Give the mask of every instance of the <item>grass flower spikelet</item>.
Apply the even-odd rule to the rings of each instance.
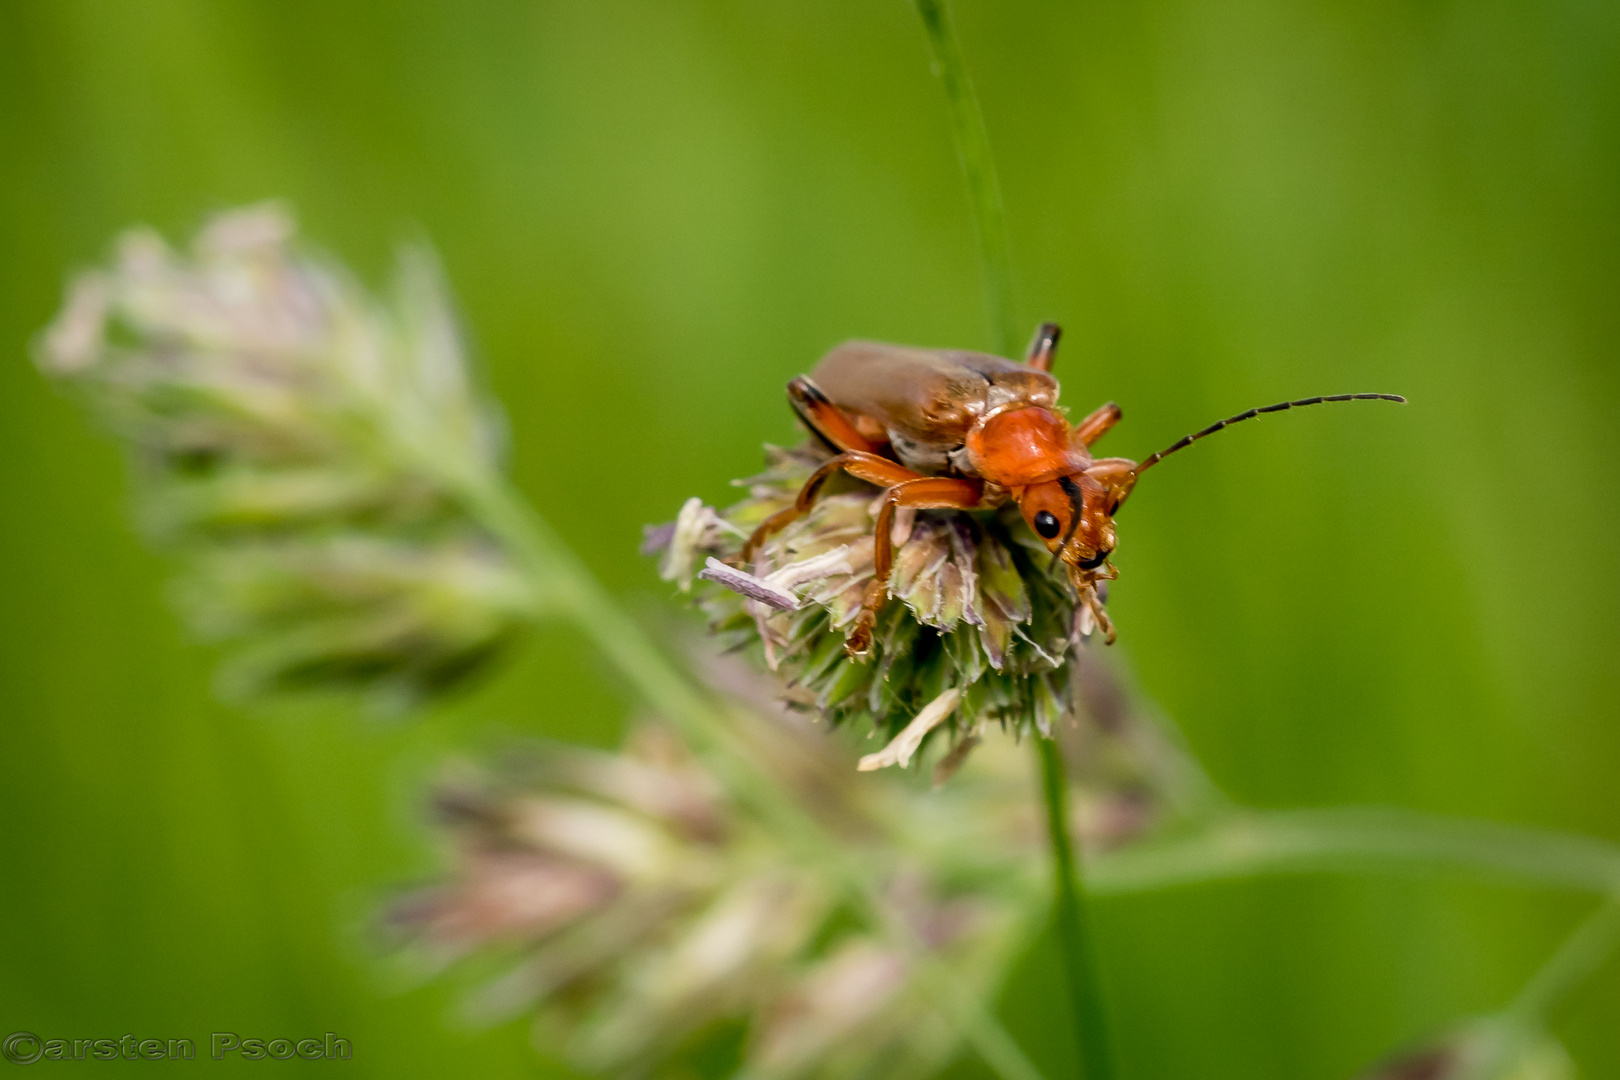
[[[404,705],[455,683],[499,651],[538,604],[533,587],[457,493],[498,468],[502,433],[494,412],[472,384],[437,264],[422,250],[401,255],[393,305],[376,304],[338,265],[297,249],[291,220],[273,205],[218,214],[182,253],[145,228],[125,233],[109,266],[80,275],[37,349],[43,370],[77,388],[127,444],[134,462],[142,516],[151,535],[182,560],[179,599],[199,631],[235,646],[221,679],[237,695],[300,690],[361,690],[383,705]]]

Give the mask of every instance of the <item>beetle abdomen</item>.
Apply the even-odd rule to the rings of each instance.
[[[1012,402],[1050,407],[1056,402],[1059,386],[1051,374],[989,354],[950,350],[931,350],[855,340],[835,348],[822,359],[810,376],[833,403],[846,412],[872,417],[886,429],[896,454],[905,465],[923,473],[951,472],[951,452],[960,448],[976,419],[990,409]]]

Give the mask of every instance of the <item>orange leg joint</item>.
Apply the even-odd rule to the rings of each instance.
[[[849,451],[836,456],[821,466],[805,481],[793,505],[767,518],[746,541],[739,555],[739,562],[746,567],[750,563],[765,540],[809,512],[826,480],[837,472],[843,471],[859,479],[887,488],[909,481],[927,478],[891,460],[869,452]]]

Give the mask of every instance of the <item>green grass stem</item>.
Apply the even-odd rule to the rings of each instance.
[[[995,347],[1003,356],[1014,356],[1019,343],[1014,304],[1011,255],[1003,204],[982,112],[968,75],[944,0],[916,0],[936,72],[944,85],[955,143],[967,186],[981,252],[988,311]]]
[[[1055,925],[1060,947],[1084,1080],[1111,1080],[1114,1074],[1111,1041],[1105,1003],[1084,898],[1079,866],[1071,836],[1068,806],[1068,782],[1059,745],[1055,739],[1037,737],[1042,783],[1053,860]]]
[[[995,346],[1003,356],[1015,356],[1017,347],[1010,246],[1001,195],[982,111],[968,74],[944,0],[916,0],[935,68],[944,85],[955,143],[964,175],[978,235],[986,283],[987,301]],[[1053,740],[1039,737],[1033,740],[1038,750],[1049,825],[1055,895],[1054,911],[1070,993],[1076,1037],[1087,1080],[1111,1080],[1113,1073],[1106,1014],[1079,877],[1079,866],[1066,822],[1067,784],[1059,749]]]

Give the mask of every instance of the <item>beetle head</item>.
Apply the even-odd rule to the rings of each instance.
[[[965,445],[976,472],[988,481],[1011,489],[1028,523],[1053,554],[1075,572],[1094,576],[1116,545],[1113,516],[1135,482],[1134,463],[1116,457],[1094,462],[1062,416],[1042,406],[1016,407],[988,415],[968,433]]]
[[[1112,458],[1089,464],[1085,469],[1013,491],[1026,521],[1057,559],[1085,575],[1096,575],[1118,543],[1113,518],[1134,483],[1133,463],[1124,459]]]

